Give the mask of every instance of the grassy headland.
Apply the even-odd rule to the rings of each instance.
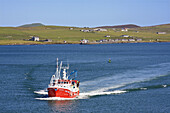
[[[132,38],[138,38],[142,39],[142,42],[153,42],[157,40],[157,41],[170,42],[170,24],[163,24],[165,25],[161,25],[146,27],[141,27],[129,28],[127,32],[121,31],[121,28],[117,28],[115,29],[106,27],[101,29],[107,29],[107,31],[97,31],[83,32],[79,30],[92,30],[96,28],[82,28],[74,27],[54,26],[46,26],[40,25],[42,26],[28,27],[22,27],[24,26],[18,27],[0,27],[0,45],[4,45],[31,44],[48,44],[65,43],[62,41],[66,41],[66,43],[79,43],[81,39],[87,39],[94,44],[96,40],[107,39],[125,39],[125,37],[119,37],[122,35],[127,35],[131,37]],[[40,40],[50,39],[53,41],[51,42],[45,42],[29,41],[25,41],[28,40],[33,36],[36,36],[40,38]],[[158,34],[155,32],[166,32],[166,34]],[[104,37],[106,36],[111,36],[109,37]]]

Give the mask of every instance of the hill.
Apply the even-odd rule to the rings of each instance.
[[[159,32],[165,32],[170,33],[170,24],[162,24],[160,25],[149,26],[137,28],[133,29],[135,30],[139,30],[145,32],[152,32],[150,33]]]
[[[29,27],[0,27],[0,45],[4,45],[23,44],[41,44],[64,43],[64,42],[71,43],[80,43],[81,38],[82,39],[87,39],[91,42],[95,42],[96,40],[107,39],[126,39],[126,37],[122,37],[122,35],[129,36],[131,37],[127,38],[128,39],[132,38],[136,39],[137,38],[142,39],[143,42],[153,42],[159,39],[159,41],[166,41],[170,42],[170,24],[159,25],[155,26],[141,27],[137,27],[129,28],[128,31],[121,31],[121,29],[119,28],[126,27],[127,29],[127,25],[123,25],[117,26],[119,27],[115,29],[109,28],[104,28],[108,31],[97,31],[93,30],[96,28],[84,28],[60,26],[34,26],[34,23],[33,26]],[[53,41],[51,42],[44,42],[28,41],[29,39],[33,37],[34,36],[41,38],[39,39],[41,40],[50,39]],[[157,32],[167,32],[164,34],[157,34]]]
[[[132,24],[126,24],[128,25],[123,25],[111,26],[102,26],[96,28],[136,28],[140,27],[140,26]]]
[[[42,26],[46,26],[40,23],[33,23],[31,24],[27,24],[19,26],[20,27],[33,27]]]

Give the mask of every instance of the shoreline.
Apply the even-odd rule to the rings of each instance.
[[[85,45],[89,45],[104,44],[115,44],[130,43],[170,43],[170,41],[143,41],[137,42],[138,41],[134,42],[90,42],[85,44],[81,44],[77,42],[64,43],[60,42],[56,43],[58,42],[54,43],[49,42],[51,43],[21,43],[7,44],[0,44],[0,46],[7,45],[50,45],[65,44],[76,44]]]

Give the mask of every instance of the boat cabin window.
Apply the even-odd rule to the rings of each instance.
[[[77,84],[77,87],[79,87],[79,81]]]
[[[73,86],[75,82],[72,82],[72,84]]]

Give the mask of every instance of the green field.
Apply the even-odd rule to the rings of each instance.
[[[4,45],[23,44],[48,44],[63,43],[63,41],[67,41],[67,43],[79,43],[81,39],[87,39],[91,42],[102,39],[122,39],[121,35],[128,35],[136,38],[140,38],[145,42],[152,41],[156,41],[154,40],[159,39],[159,41],[166,41],[170,42],[170,24],[166,24],[164,25],[160,25],[149,27],[130,28],[128,31],[129,32],[124,32],[119,29],[114,30],[112,29],[107,29],[107,31],[102,31],[104,32],[99,31],[85,32],[80,31],[80,30],[85,29],[95,29],[93,28],[82,28],[72,27],[74,29],[70,30],[69,28],[71,27],[56,26],[47,26],[29,27],[0,27],[0,45]],[[52,39],[52,42],[43,42],[27,41],[23,41],[29,39],[33,36],[37,36],[41,39],[40,40],[48,39]],[[166,34],[156,34],[156,32],[166,32]],[[105,37],[105,35],[110,35],[110,37]]]

